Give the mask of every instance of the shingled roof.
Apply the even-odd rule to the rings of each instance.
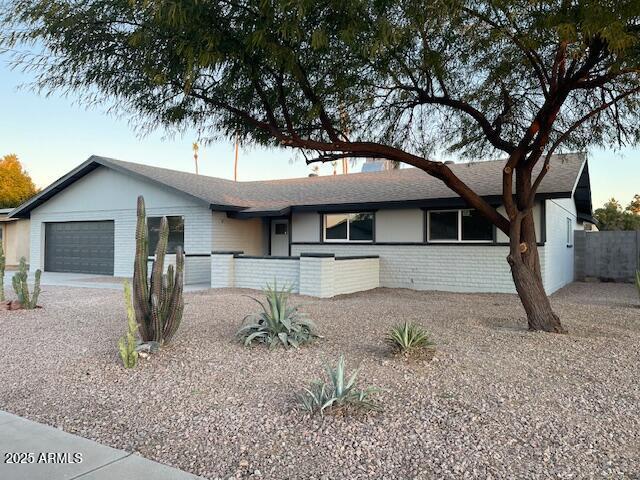
[[[168,187],[209,205],[212,210],[226,211],[238,217],[281,215],[291,210],[338,209],[347,207],[366,206],[371,208],[389,206],[419,206],[464,204],[457,195],[446,187],[441,181],[416,168],[409,168],[388,171],[331,176],[322,176],[266,181],[235,182],[223,179],[117,160],[93,155],[84,163],[45,189],[40,194],[14,210],[10,215],[16,217],[27,217],[32,209],[43,203],[69,185],[96,168],[105,167]],[[545,177],[538,191],[539,195],[547,197],[570,197],[575,190],[579,180],[586,170],[584,154],[555,155],[551,161],[551,172]],[[450,167],[459,178],[482,196],[498,204],[502,190],[502,170],[505,160],[450,164]],[[586,180],[588,188],[588,170]]]

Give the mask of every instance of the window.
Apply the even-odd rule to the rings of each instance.
[[[493,241],[493,225],[487,220],[476,210],[468,209],[464,210],[428,211],[428,240],[431,242],[489,242]]]
[[[462,220],[462,241],[489,241],[493,240],[493,225],[476,210],[461,210]]]
[[[172,254],[176,253],[176,247],[181,246],[184,250],[184,218],[181,216],[168,216],[167,218],[169,226],[169,237],[167,251],[168,254]],[[154,255],[159,238],[160,226],[162,217],[150,217],[147,219],[149,238],[149,255]]]
[[[346,241],[349,242],[369,242],[373,241],[373,213],[350,213],[346,214],[326,214],[324,217],[324,240],[328,242]]]
[[[429,212],[430,218],[430,229],[429,240],[442,241],[458,241],[458,211],[444,211],[440,212]]]
[[[566,218],[566,244],[568,247],[573,245],[573,223],[571,219],[572,218]]]
[[[278,235],[286,235],[287,233],[287,224],[283,223],[276,223],[275,226],[275,234]]]

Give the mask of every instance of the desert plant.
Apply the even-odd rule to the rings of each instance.
[[[33,295],[30,295],[28,283],[28,271],[25,258],[21,256],[19,263],[19,270],[13,276],[12,280],[13,288],[23,309],[36,309],[38,298],[41,291],[40,287],[41,271],[40,269],[36,270],[35,275]]]
[[[148,237],[147,222],[144,198],[139,195],[137,205],[136,250],[134,265],[133,290],[133,304],[139,333],[143,342],[156,342],[160,344],[166,344],[170,342],[181,323],[184,308],[183,289],[184,261],[184,254],[181,247],[177,247],[175,274],[172,264],[166,269],[168,273],[164,274],[164,261],[168,244],[169,230],[167,218],[163,217],[161,221],[158,241],[150,279],[148,275]]]
[[[640,296],[640,270],[636,270],[635,284],[638,292],[639,298]]]
[[[138,328],[132,303],[131,292],[131,286],[129,282],[125,280],[124,285],[124,291],[128,322],[127,323],[127,331],[124,337],[121,337],[118,342],[118,349],[125,368],[133,368],[137,365],[138,357],[137,347],[135,336]]]
[[[263,311],[256,314],[252,314],[245,317],[243,327],[236,333],[246,347],[251,345],[254,341],[264,343],[273,348],[280,344],[287,348],[291,346],[296,348],[312,341],[319,336],[315,332],[315,324],[295,307],[288,306],[288,301],[291,291],[291,287],[278,289],[276,281],[272,287],[268,283],[264,291],[268,305],[253,297],[250,297],[260,305]]]
[[[298,395],[299,406],[306,411],[323,415],[326,409],[338,410],[350,407],[355,409],[376,410],[380,408],[379,404],[371,399],[372,395],[381,391],[373,386],[363,389],[358,389],[356,385],[359,369],[355,370],[347,380],[345,361],[344,356],[340,355],[336,368],[325,365],[326,379],[321,379],[313,382],[309,388],[305,388],[303,392]]]
[[[427,331],[421,326],[414,323],[404,322],[403,324],[397,325],[392,327],[385,338],[386,343],[395,351],[401,353],[409,353],[416,350],[433,347],[433,343],[430,339]]]
[[[4,281],[5,269],[6,265],[6,261],[1,240],[0,241],[0,302],[5,302]]]

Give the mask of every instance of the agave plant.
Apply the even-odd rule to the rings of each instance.
[[[386,343],[391,346],[391,348],[400,353],[409,353],[418,349],[426,349],[434,345],[430,339],[427,331],[421,326],[413,323],[405,322],[403,324],[392,327],[385,339]]]
[[[299,404],[302,409],[311,413],[319,413],[323,415],[326,409],[334,410],[349,407],[370,410],[376,410],[380,408],[378,403],[372,400],[372,395],[381,391],[373,386],[363,389],[358,389],[356,383],[360,369],[356,369],[347,380],[345,361],[344,356],[340,355],[336,369],[325,365],[327,379],[314,381],[309,388],[305,388],[303,392],[298,395]]]
[[[278,289],[276,282],[272,287],[268,283],[264,291],[267,300],[266,304],[255,298],[249,296],[262,307],[262,312],[245,317],[243,326],[236,334],[247,347],[255,341],[267,344],[271,349],[281,344],[284,348],[292,347],[297,348],[301,345],[311,342],[317,337],[315,325],[304,314],[298,311],[298,307],[289,306],[288,301],[292,287]]]

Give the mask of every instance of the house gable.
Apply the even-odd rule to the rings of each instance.
[[[135,209],[138,195],[144,196],[147,208],[179,207],[183,206],[206,205],[186,196],[148,181],[138,179],[131,176],[106,167],[100,166],[80,178],[34,209],[31,213],[38,215],[45,213],[87,211],[124,210]]]

